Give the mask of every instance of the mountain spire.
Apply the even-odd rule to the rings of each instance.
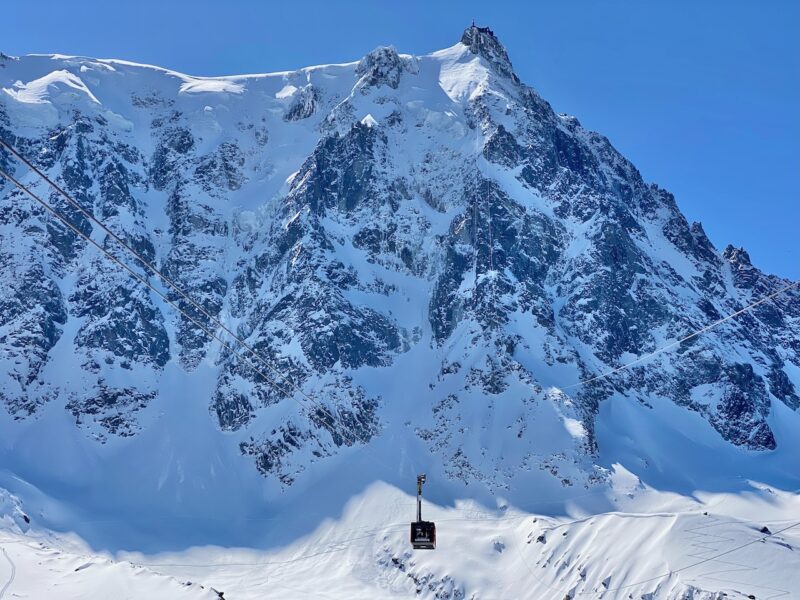
[[[519,79],[514,71],[506,50],[495,35],[491,28],[477,26],[473,20],[471,26],[466,28],[461,38],[460,42],[466,46],[472,53],[482,57],[493,66],[500,75],[511,78],[515,83],[519,83]]]
[[[742,247],[737,248],[730,244],[728,244],[723,252],[723,258],[737,266],[752,266],[750,257],[747,251]]]

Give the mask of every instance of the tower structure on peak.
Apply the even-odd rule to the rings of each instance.
[[[468,48],[472,53],[482,57],[494,67],[498,74],[512,79],[515,83],[519,83],[519,79],[515,73],[505,48],[490,27],[477,26],[473,20],[471,25],[463,33],[460,42]]]

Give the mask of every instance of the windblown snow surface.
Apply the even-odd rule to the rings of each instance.
[[[575,389],[569,387],[666,344],[789,283],[758,271],[741,248],[717,252],[698,224],[687,224],[670,194],[650,184],[604,139],[551,107],[518,79],[492,32],[472,26],[455,46],[420,57],[381,47],[357,62],[274,74],[203,78],[130,62],[54,55],[0,58],[0,133],[267,358],[271,365],[338,416],[334,424],[298,394],[273,390],[154,294],[148,293],[4,182],[0,228],[0,600],[109,598],[188,599],[575,599],[696,600],[800,598],[800,295],[796,292],[615,378]],[[0,164],[75,220],[81,229],[109,248],[114,244],[4,151]],[[437,522],[437,550],[412,551],[407,534],[415,512],[415,479],[427,472],[423,517]]]

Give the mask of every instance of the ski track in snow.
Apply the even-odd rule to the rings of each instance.
[[[743,549],[748,545],[762,541],[780,533],[794,528],[800,523],[794,524],[768,536],[760,536],[754,540],[743,545],[738,545],[733,537],[709,532],[708,530],[722,526],[731,522],[722,520],[717,517],[710,517],[711,523],[683,530],[689,535],[687,540],[696,551],[687,552],[686,557],[700,559],[695,563],[683,569],[692,569],[701,565],[709,565],[713,570],[704,570],[697,574],[697,580],[713,580],[727,585],[736,584],[745,587],[765,590],[773,595],[763,596],[763,600],[769,600],[786,596],[791,597],[791,591],[779,588],[772,587],[750,581],[738,581],[731,578],[733,574],[752,574],[758,571],[758,567],[741,562],[735,562],[731,559],[722,561],[722,556],[728,556]],[[724,568],[717,568],[718,564]]]
[[[4,585],[0,591],[0,600],[4,598],[6,593],[11,586],[14,582],[16,575],[16,566],[4,547],[0,547],[0,550],[2,550],[3,555],[10,567],[10,573],[8,581]]]

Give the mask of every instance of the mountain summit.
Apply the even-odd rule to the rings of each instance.
[[[470,26],[455,46],[413,58],[386,46],[351,64],[310,67],[287,73],[205,78],[122,61],[62,56],[26,56],[4,62],[0,74],[0,134],[105,225],[179,286],[180,294],[117,246],[113,239],[2,149],[0,167],[11,172],[91,238],[161,290],[177,310],[4,180],[0,180],[0,281],[0,458],[17,479],[88,510],[115,511],[135,521],[142,510],[202,520],[219,511],[246,519],[267,503],[296,498],[337,472],[352,490],[378,480],[398,484],[426,470],[442,503],[463,493],[504,498],[523,507],[609,489],[624,468],[637,481],[684,492],[700,480],[713,486],[719,465],[735,459],[745,479],[787,481],[786,458],[797,444],[800,372],[800,294],[795,288],[718,327],[606,377],[597,376],[635,361],[789,284],[756,268],[742,249],[717,250],[698,224],[688,224],[671,193],[649,182],[602,136],[559,113],[515,76],[507,52],[489,28]]]
[[[473,24],[465,30],[461,38],[460,43],[467,47],[472,53],[482,57],[497,70],[499,74],[511,78],[515,83],[519,83],[519,79],[514,72],[510,60],[504,47],[489,27],[480,27]]]

